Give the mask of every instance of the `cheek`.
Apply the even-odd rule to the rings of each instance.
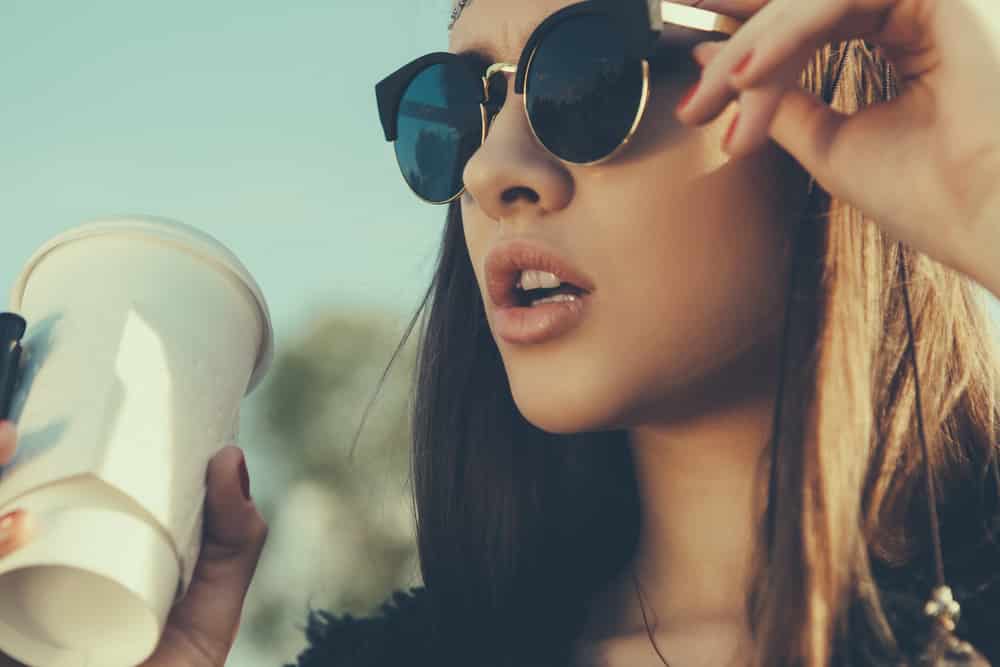
[[[601,280],[604,288],[599,319],[605,346],[615,352],[607,370],[609,397],[619,401],[620,422],[634,419],[653,402],[679,396],[722,367],[735,362],[751,348],[772,339],[780,330],[787,266],[785,243],[799,203],[789,195],[797,184],[782,177],[784,163],[778,150],[769,148],[743,160],[719,162],[713,128],[706,134],[689,137],[678,149],[636,164],[631,183],[622,181],[604,217],[605,225]]]
[[[489,248],[490,234],[490,222],[484,216],[480,216],[468,215],[463,205],[463,232],[469,257],[472,264],[481,295],[485,295],[485,277],[482,273],[485,256]]]
[[[772,233],[770,220],[755,219],[749,210],[719,211],[707,206],[695,212],[678,206],[676,218],[664,219],[657,229],[649,229],[643,244],[631,239],[622,246],[621,255],[631,257],[630,267],[619,266],[613,281],[616,298],[607,305],[608,321],[616,322],[615,331],[622,368],[632,368],[645,387],[671,392],[682,388],[731,361],[777,331],[783,285],[782,239]],[[641,283],[635,281],[630,274],[642,275]]]
[[[770,344],[780,332],[786,274],[785,239],[797,204],[787,196],[794,186],[783,180],[778,151],[767,150],[738,162],[716,155],[714,138],[705,134],[689,136],[672,151],[660,152],[625,169],[597,171],[579,177],[576,203],[588,225],[575,245],[584,249],[579,261],[592,272],[599,289],[588,321],[572,339],[544,350],[506,352],[505,362],[517,404],[528,420],[554,432],[592,431],[628,427],[664,415],[701,389],[713,396],[737,383],[743,391],[759,391],[768,378],[739,363]]]
[[[626,428],[681,410],[699,387],[712,396],[720,392],[722,383],[754,389],[766,379],[762,373],[746,373],[743,379],[718,370],[737,361],[755,346],[773,339],[780,329],[784,283],[784,230],[765,198],[747,199],[747,171],[702,176],[685,189],[645,187],[643,194],[623,188],[605,191],[600,212],[587,216],[586,234],[579,237],[579,263],[591,272],[598,286],[587,321],[568,338],[542,346],[517,349],[499,346],[516,405],[527,420],[550,433],[567,433]]]
[[[582,225],[572,243],[577,261],[594,277],[599,291],[587,322],[570,337],[552,344],[516,349],[498,345],[516,404],[526,419],[547,432],[567,433],[627,427],[662,413],[665,404],[780,331],[786,263],[785,241],[798,207],[793,162],[772,145],[745,159],[733,161],[718,147],[735,107],[730,108],[709,125],[690,129],[673,120],[671,111],[686,86],[660,87],[632,144],[612,161],[596,167],[573,169],[574,186],[573,213],[561,212]],[[482,263],[496,224],[465,215],[464,234],[482,293]]]

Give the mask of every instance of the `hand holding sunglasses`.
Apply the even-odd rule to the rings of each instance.
[[[710,122],[736,98],[741,106],[727,150],[738,158],[772,138],[794,156],[828,192],[865,212],[890,235],[970,277],[1000,297],[1000,7],[996,0],[825,0],[705,0],[699,6],[749,19],[729,41],[695,46],[693,55],[705,66],[700,83],[678,118],[689,125]],[[895,67],[900,95],[886,103],[870,106],[847,116],[796,87],[799,74],[819,46],[859,37],[878,47]]]
[[[505,77],[496,74],[514,74],[514,92],[521,96],[531,129],[541,145],[560,160],[581,165],[596,165],[616,155],[633,137],[646,110],[653,80],[650,71],[678,67],[677,58],[690,58],[689,47],[701,40],[726,38],[738,28],[741,22],[725,15],[663,0],[593,0],[568,6],[548,17],[533,31],[517,63],[491,63],[480,54],[430,53],[402,67],[375,86],[379,112],[386,139],[393,142],[401,172],[412,190],[428,203],[445,204],[455,200],[464,192],[463,173],[468,159],[484,143],[490,122],[505,101],[508,86]]]

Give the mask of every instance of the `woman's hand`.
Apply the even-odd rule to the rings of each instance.
[[[237,635],[244,599],[268,535],[268,526],[251,501],[244,500],[238,468],[243,454],[237,446],[227,446],[220,451],[209,461],[202,547],[190,586],[184,598],[172,608],[159,645],[152,656],[138,667],[223,667]],[[0,544],[0,556],[8,554],[31,539],[31,515],[25,515],[26,521],[14,529],[14,536],[9,543]],[[16,449],[16,431],[0,429],[0,465],[8,462]],[[7,656],[0,655],[0,667],[25,667]]]
[[[239,630],[243,603],[268,535],[268,526],[252,502],[244,498],[238,468],[243,454],[237,446],[226,446],[209,461],[202,546],[190,586],[184,598],[171,610],[163,636],[153,655],[138,667],[223,667]]]
[[[0,518],[0,558],[8,555],[27,542],[31,536],[33,526],[31,516],[21,511],[14,510],[8,523],[4,523],[8,517]],[[7,465],[15,454],[16,448],[16,430],[12,422],[3,422],[0,426],[0,465]],[[0,653],[0,667],[26,667],[25,665],[4,654]]]
[[[700,43],[693,55],[705,68],[697,91],[677,115],[682,122],[701,125],[714,119],[737,97],[741,103],[727,151],[740,157],[762,146],[771,137],[797,159],[831,195],[853,204],[895,238],[976,280],[1000,297],[1000,4],[995,0],[679,0],[683,3],[748,20],[727,41]],[[798,88],[798,76],[819,47],[851,38],[862,38],[878,46],[897,71],[900,96],[848,116],[831,110],[822,100]],[[745,59],[741,72],[732,71]]]
[[[0,517],[0,557],[8,555],[24,544],[30,539],[33,528],[32,517],[28,514],[21,510],[14,510]],[[0,465],[7,466],[16,452],[16,427],[11,421],[0,422]],[[4,664],[0,663],[0,667]]]

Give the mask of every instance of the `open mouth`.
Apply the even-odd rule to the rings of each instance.
[[[586,294],[586,291],[570,283],[562,283],[558,287],[548,288],[537,288],[525,290],[515,284],[513,288],[514,299],[517,307],[531,307],[546,303],[554,303],[571,301],[575,298],[579,298]]]
[[[485,262],[486,290],[493,307],[500,309],[522,309],[551,303],[579,301],[581,296],[594,292],[593,281],[553,251],[540,244],[521,239],[500,242],[488,254]]]
[[[494,309],[492,323],[494,334],[500,339],[512,344],[539,344],[556,339],[570,332],[584,321],[589,310],[589,292],[572,283],[562,282],[556,287],[536,287],[525,290],[518,284],[513,284]]]

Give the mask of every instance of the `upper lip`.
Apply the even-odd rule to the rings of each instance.
[[[553,250],[539,243],[523,239],[513,239],[499,243],[491,249],[485,260],[485,270],[487,289],[492,302],[499,307],[509,307],[518,305],[515,284],[522,270],[531,269],[545,271],[555,274],[564,283],[570,283],[588,293],[594,292],[595,287],[592,280]]]

